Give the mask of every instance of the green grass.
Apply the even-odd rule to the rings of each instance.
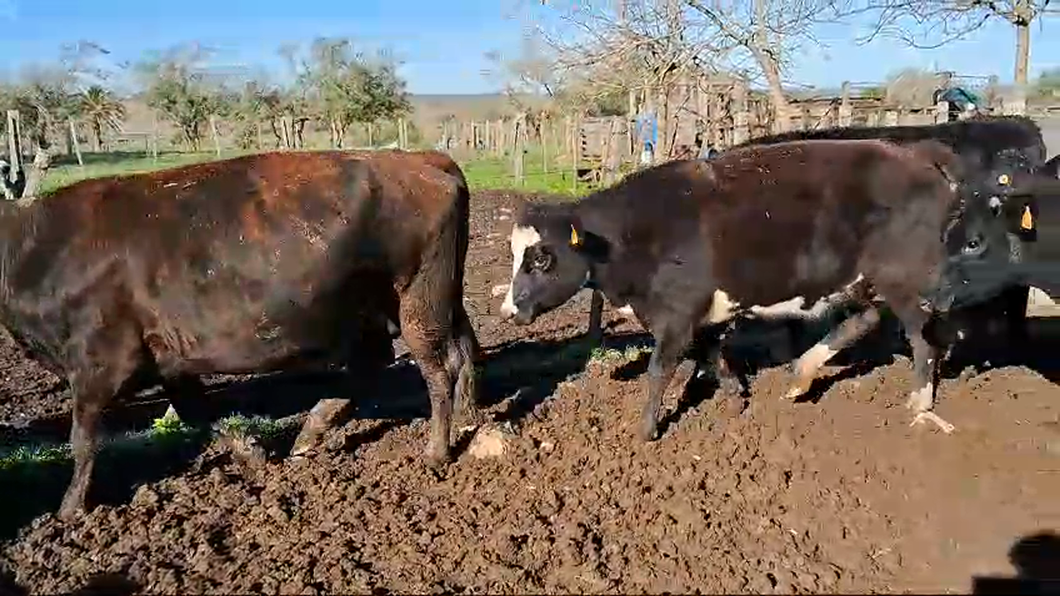
[[[151,427],[144,431],[129,433],[105,439],[101,450],[112,453],[149,450],[195,439],[207,433],[215,437],[219,434],[240,437],[254,436],[266,440],[274,438],[293,424],[293,420],[276,420],[259,416],[248,417],[238,413],[219,420],[211,429],[188,426],[175,417],[168,414],[154,420]],[[72,458],[70,444],[21,445],[5,452],[0,450],[0,472],[8,472],[41,464],[68,463]]]
[[[579,182],[576,191],[572,183],[573,173],[569,164],[563,164],[550,161],[546,169],[540,148],[533,148],[525,153],[523,169],[524,174],[522,183],[512,174],[513,169],[511,157],[480,156],[474,159],[460,162],[460,166],[464,171],[470,187],[474,190],[491,189],[512,189],[530,192],[539,192],[557,194],[573,194],[585,192],[590,186],[584,182]]]
[[[48,193],[81,180],[102,177],[155,171],[163,169],[204,162],[217,159],[214,152],[184,153],[172,152],[170,153],[160,153],[156,160],[150,156],[130,154],[121,155],[95,154],[88,154],[84,156],[86,164],[82,167],[75,164],[63,164],[51,168],[41,185],[43,193]],[[235,153],[223,154],[224,158],[236,157]]]
[[[521,183],[512,173],[512,161],[510,156],[499,157],[482,155],[464,160],[458,160],[472,190],[495,189],[509,189],[556,194],[579,194],[589,191],[590,185],[579,181],[576,190],[572,183],[573,174],[570,165],[550,160],[547,169],[539,146],[526,151],[524,162],[524,178]],[[85,165],[65,163],[51,167],[42,185],[42,193],[46,194],[84,179],[148,172],[215,160],[217,156],[212,152],[185,153],[179,152],[165,152],[156,158],[140,153],[111,154],[103,153],[98,154],[88,153],[84,155]],[[221,158],[226,159],[254,152],[225,152]]]

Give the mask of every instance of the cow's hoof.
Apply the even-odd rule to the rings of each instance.
[[[431,444],[424,451],[424,459],[428,466],[436,470],[440,470],[446,467],[450,461],[450,452],[447,446],[441,447]]]
[[[647,442],[655,441],[658,437],[658,431],[657,424],[653,423],[649,424],[643,424],[639,432],[639,435],[642,441]]]
[[[920,413],[930,411],[933,407],[933,393],[931,385],[911,392],[906,403],[906,407],[916,413]]]
[[[318,451],[322,443],[323,433],[306,433],[302,432],[296,439],[288,455],[294,459],[299,459],[304,458]]]
[[[57,516],[60,520],[68,522],[76,519],[86,512],[85,508],[82,503],[73,503],[64,501],[57,513]]]
[[[743,385],[737,378],[729,377],[723,377],[718,380],[717,393],[722,394],[742,395],[744,391]]]
[[[488,414],[482,409],[476,406],[472,406],[464,408],[460,412],[461,426],[473,427],[477,428],[486,424],[489,420]]]
[[[801,383],[794,383],[789,388],[782,396],[781,400],[794,400],[802,396],[807,392],[808,388]]]

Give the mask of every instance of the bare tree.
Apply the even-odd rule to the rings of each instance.
[[[837,21],[845,15],[846,0],[605,0],[602,5],[580,2],[569,10],[557,9],[560,26],[553,32],[537,26],[557,54],[557,65],[574,82],[579,82],[598,93],[627,88],[631,80],[665,90],[689,75],[723,73],[767,83],[772,104],[779,115],[787,114],[790,108],[784,89],[786,75],[799,52],[808,46],[820,44],[813,33],[818,24]]]
[[[913,47],[927,49],[940,47],[950,42],[967,37],[992,20],[1001,19],[1011,24],[1016,30],[1016,49],[1014,81],[1020,87],[1027,86],[1030,49],[1030,26],[1043,15],[1053,11],[1049,8],[1050,0],[864,0],[856,11],[875,14],[875,21],[869,33],[861,37],[860,42],[866,43],[878,37],[889,37],[898,39]]]

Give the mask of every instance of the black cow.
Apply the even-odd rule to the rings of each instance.
[[[953,428],[932,413],[936,351],[921,334],[933,312],[947,310],[964,261],[978,259],[983,234],[999,229],[981,221],[993,215],[957,199],[960,162],[945,146],[929,141],[907,148],[879,141],[810,141],[733,149],[711,161],[675,161],[632,174],[618,184],[571,204],[527,205],[518,213],[512,232],[513,278],[501,312],[522,325],[558,306],[586,285],[598,287],[613,304],[628,304],[656,341],[649,368],[649,394],[640,431],[646,441],[655,437],[660,400],[685,349],[694,340],[701,360],[713,362],[721,380],[728,376],[717,346],[736,316],[766,312],[785,302],[788,308],[843,300],[858,303],[863,308],[799,358],[788,398],[805,393],[819,368],[841,349],[871,329],[879,319],[875,301],[882,298],[902,321],[913,348],[917,385],[908,402],[918,421],[932,420],[948,431]]]
[[[1024,185],[1029,184],[1036,174],[1051,171],[1055,174],[1057,167],[1056,157],[1045,165],[1046,149],[1040,127],[1031,119],[1024,116],[978,116],[965,120],[931,125],[882,127],[842,127],[788,132],[754,139],[735,147],[762,145],[801,140],[830,139],[836,140],[879,139],[901,144],[935,140],[947,145],[960,156],[967,184],[964,190],[967,198],[984,200],[1009,223],[1013,241],[1021,234],[1018,223],[1022,213],[1022,205],[1008,205],[1007,196]],[[957,318],[975,325],[988,324],[1000,314],[1006,319],[1011,345],[1021,345],[1027,338],[1026,310],[1029,290],[1026,286],[1016,285],[1008,288],[992,301],[977,308],[973,317],[970,311]],[[975,198],[970,190],[973,185]]]
[[[955,296],[956,303],[973,308],[980,305],[984,299],[999,293],[1012,284],[1018,284],[1037,287],[1054,299],[1060,297],[1060,179],[1050,176],[1040,176],[1030,184],[1023,186],[1018,194],[1014,194],[1008,199],[1021,210],[1020,225],[1021,249],[1014,264],[1007,245],[985,246],[982,260],[966,270],[967,283]],[[994,223],[999,229],[1003,225]]]
[[[378,342],[389,342],[386,320],[396,321],[425,379],[432,404],[431,436],[425,453],[432,462],[449,458],[452,397],[455,390],[464,406],[473,405],[473,361],[477,344],[462,302],[464,265],[468,239],[469,192],[463,176],[447,156],[415,153],[356,156],[340,152],[262,154],[144,174],[82,181],[26,205],[0,203],[0,321],[32,356],[70,383],[74,400],[71,439],[76,468],[59,513],[66,518],[84,508],[98,440],[97,424],[101,411],[115,397],[160,382],[169,387],[208,372],[249,373],[345,360],[352,367],[359,366],[357,345],[366,332],[374,338],[368,347],[379,357]],[[316,436],[344,400],[327,400],[311,414],[302,435]]]

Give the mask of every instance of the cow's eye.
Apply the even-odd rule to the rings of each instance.
[[[967,253],[972,253],[978,251],[981,247],[981,241],[977,238],[973,238],[966,243],[964,250]]]
[[[550,269],[553,262],[553,258],[551,254],[545,251],[539,251],[532,259],[531,266],[534,270],[541,271],[546,271]]]

